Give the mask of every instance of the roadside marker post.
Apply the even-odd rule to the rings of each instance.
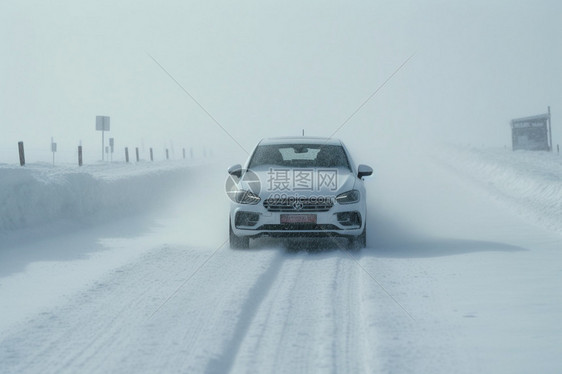
[[[82,145],[78,146],[78,164],[80,168],[83,165],[83,161],[82,146],[80,146]]]
[[[25,160],[24,145],[23,141],[19,141],[21,142],[18,142],[18,147],[20,163],[20,166],[25,166]]]

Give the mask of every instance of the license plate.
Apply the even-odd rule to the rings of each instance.
[[[316,223],[317,221],[317,216],[314,214],[281,214],[280,219],[281,223]]]

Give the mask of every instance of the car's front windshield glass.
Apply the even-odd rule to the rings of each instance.
[[[323,168],[336,168],[341,167],[351,170],[347,156],[342,146],[336,145],[312,144],[275,144],[271,145],[262,145],[257,147],[249,163],[249,168],[254,168],[265,165],[288,167]]]

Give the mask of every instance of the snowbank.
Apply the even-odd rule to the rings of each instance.
[[[492,149],[468,147],[446,147],[443,151],[438,153],[438,159],[459,174],[468,175],[471,179],[494,195],[498,199],[508,204],[519,214],[543,226],[562,232],[562,157],[548,152],[514,151],[503,149]]]
[[[138,212],[164,203],[165,199],[188,182],[191,168],[196,168],[198,164],[181,162],[163,162],[161,163],[113,164],[88,165],[81,168],[71,166],[53,166],[46,164],[34,164],[23,167],[0,165],[0,232],[32,227],[59,220],[84,221],[99,220]]]

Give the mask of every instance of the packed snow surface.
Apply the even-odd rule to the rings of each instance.
[[[204,372],[209,373],[298,373],[319,372],[384,373],[562,373],[562,263],[561,208],[562,158],[552,154],[447,146],[427,153],[410,148],[372,150],[356,161],[373,165],[375,176],[367,180],[369,216],[367,249],[349,252],[339,240],[284,242],[264,239],[253,241],[250,250],[229,250],[227,242],[228,200],[223,190],[226,167],[235,162],[98,165],[82,169],[37,165],[23,169],[5,165],[0,167],[0,373]]]

